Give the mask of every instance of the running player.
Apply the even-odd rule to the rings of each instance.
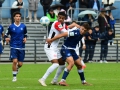
[[[13,80],[12,80],[13,82],[17,81],[17,76],[16,78],[18,71],[18,70],[23,64],[24,59],[25,55],[25,45],[27,38],[27,29],[25,25],[26,24],[24,24],[20,22],[21,20],[21,13],[19,12],[15,12],[13,15],[15,22],[8,27],[8,30],[5,35],[5,39],[7,43],[10,42],[10,58],[13,62],[12,68],[13,72],[12,70],[13,76]],[[10,34],[10,38],[8,37]]]

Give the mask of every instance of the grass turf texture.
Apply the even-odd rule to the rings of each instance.
[[[87,67],[84,72],[85,72],[85,75],[87,82],[94,84],[91,86],[83,86],[80,81],[79,77],[77,73],[76,67],[73,68],[69,75],[67,79],[67,84],[68,82],[69,86],[65,87],[66,86],[52,85],[50,83],[55,74],[56,70],[47,78],[46,83],[49,86],[45,87],[41,86],[38,81],[39,78],[42,77],[46,70],[51,64],[24,64],[22,68],[20,70],[17,77],[18,78],[17,82],[12,82],[12,77],[11,64],[0,64],[0,90],[120,90],[120,69],[119,71],[120,64],[118,63],[98,64],[100,63],[89,63],[88,62]],[[61,75],[59,79],[60,81],[61,77]]]

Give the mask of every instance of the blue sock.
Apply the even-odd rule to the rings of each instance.
[[[68,76],[69,72],[67,68],[65,68],[64,71],[62,78],[62,79],[66,80],[67,76]]]
[[[80,77],[81,81],[85,81],[84,73],[83,70],[78,70],[78,73]]]

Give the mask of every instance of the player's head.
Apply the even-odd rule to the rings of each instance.
[[[63,23],[67,16],[64,12],[59,12],[58,15],[58,22],[59,22]]]
[[[19,12],[15,12],[13,15],[15,22],[20,22],[21,18],[21,13]]]
[[[83,23],[80,28],[80,32],[81,34],[85,34],[87,32],[89,32],[87,31],[91,28],[90,27],[88,23]]]
[[[110,35],[114,34],[113,33],[113,32],[110,28],[108,31],[109,36]]]
[[[99,31],[99,26],[95,26],[94,29],[95,27],[95,31]]]

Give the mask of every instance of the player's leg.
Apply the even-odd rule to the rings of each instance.
[[[63,59],[62,58],[58,59],[59,65],[59,66],[57,70],[53,80],[52,79],[51,84],[56,85],[58,84],[58,79],[63,70],[64,70],[65,66],[65,61],[61,60]]]
[[[10,60],[12,60],[13,64],[12,63],[12,68],[13,80],[12,79],[13,82],[17,81],[17,69],[18,57],[17,58],[18,54],[18,53],[16,49],[11,48],[10,51]]]
[[[66,79],[69,74],[69,73],[74,65],[74,62],[71,52],[72,51],[63,47],[61,50],[61,52],[63,60],[67,60],[65,61],[69,64],[68,65],[64,70],[64,71],[61,81],[60,80],[59,85],[66,86],[69,84],[66,84]]]
[[[45,81],[50,74],[59,66],[58,61],[57,54],[57,50],[47,49],[45,49],[46,54],[49,60],[50,62],[51,60],[52,65],[50,66],[42,77],[42,78],[39,79],[40,84],[43,86],[47,86],[45,82]]]
[[[19,52],[18,58],[17,69],[17,75],[20,67],[21,68],[22,67],[25,56],[25,50],[18,50]]]
[[[80,76],[81,81],[83,85],[90,85],[92,84],[88,84],[85,79],[84,72],[82,68],[80,58],[79,58],[75,60],[75,64],[77,68],[79,76]]]
[[[17,81],[17,65],[18,61],[17,58],[12,59],[13,62],[12,67],[13,81],[12,79],[13,82]]]

